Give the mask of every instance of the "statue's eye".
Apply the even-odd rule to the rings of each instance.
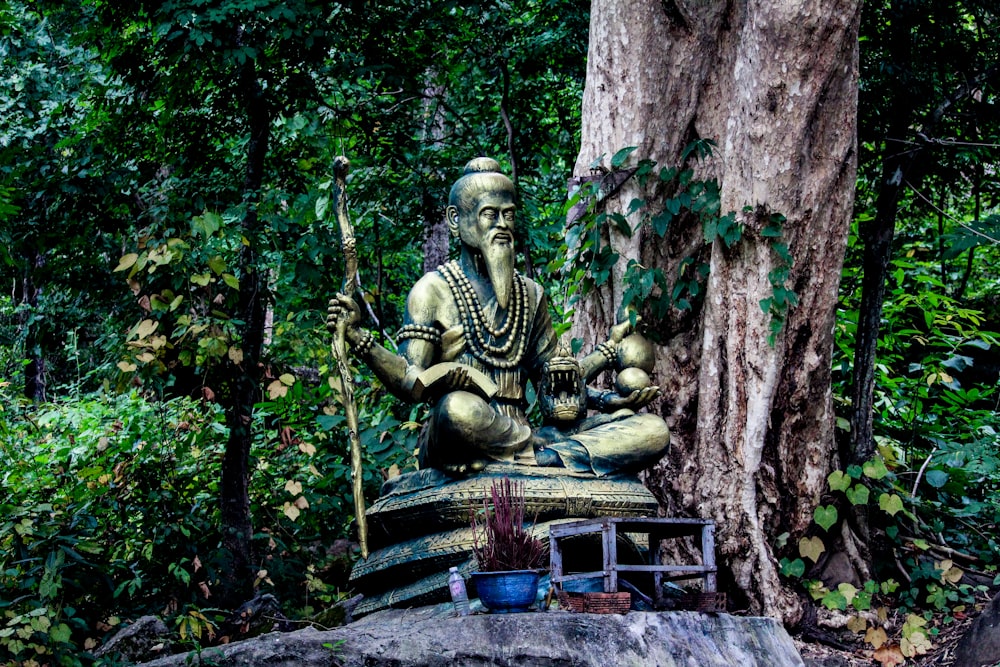
[[[513,222],[515,213],[514,210],[508,210],[503,213],[504,219],[508,222]]]

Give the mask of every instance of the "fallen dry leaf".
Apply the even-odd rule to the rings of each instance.
[[[847,623],[847,627],[851,632],[860,633],[865,631],[868,627],[867,620],[860,616],[852,616]]]
[[[880,662],[883,667],[892,667],[897,665],[901,665],[905,663],[905,658],[897,645],[885,646],[875,651],[873,658]]]
[[[870,644],[876,649],[881,648],[886,642],[888,638],[884,629],[875,627],[873,627],[868,629],[865,636],[865,641]]]

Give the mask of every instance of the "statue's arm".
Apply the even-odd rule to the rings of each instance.
[[[622,340],[631,333],[633,326],[627,319],[625,322],[616,325],[611,328],[608,340],[597,345],[595,349],[580,361],[582,372],[587,383],[607,367],[613,367],[617,359],[618,347]]]
[[[602,343],[592,352],[580,360],[581,370],[585,381],[589,382],[597,375],[606,368],[612,365],[614,360],[614,348],[607,343]]]
[[[393,395],[407,402],[414,402],[413,387],[416,377],[426,368],[435,362],[440,346],[432,339],[409,338],[401,342],[398,354],[393,352],[374,342],[373,335],[359,325],[360,311],[356,303],[345,295],[339,294],[330,301],[328,327],[331,331],[335,330],[338,317],[345,317],[347,322],[345,337],[356,356],[367,364],[383,384]],[[408,296],[405,324],[418,329],[434,330],[435,314],[440,301],[437,290],[427,288],[426,281],[421,279]]]
[[[405,401],[413,400],[405,387],[409,364],[404,357],[388,350],[381,345],[375,342],[373,334],[360,326],[360,310],[356,302],[349,295],[337,294],[330,301],[328,306],[327,327],[331,332],[336,331],[340,319],[346,320],[345,338],[356,358],[360,359],[369,367],[392,394]]]

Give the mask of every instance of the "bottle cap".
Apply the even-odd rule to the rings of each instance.
[[[449,572],[457,572],[458,569],[457,566],[454,566],[449,568]]]

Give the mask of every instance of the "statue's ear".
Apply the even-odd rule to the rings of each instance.
[[[457,207],[453,205],[449,205],[446,209],[445,213],[446,217],[446,221],[452,237],[459,238],[458,211]]]

